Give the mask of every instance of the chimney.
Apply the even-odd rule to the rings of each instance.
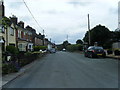
[[[16,16],[12,15],[12,17],[10,17],[12,24],[13,22],[16,26],[17,24],[18,18]]]
[[[21,21],[17,24],[21,27],[24,28],[24,23],[25,22]]]
[[[0,18],[4,17],[5,16],[5,12],[4,1],[2,0],[0,2]]]

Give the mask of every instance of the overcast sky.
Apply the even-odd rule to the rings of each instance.
[[[87,30],[87,15],[89,12],[90,16],[90,24],[91,28],[92,28],[99,24],[104,25],[110,29],[112,31],[114,31],[118,26],[118,1],[120,0],[25,0],[26,3],[30,9],[36,19],[41,27],[44,28],[46,36],[50,41],[50,37],[54,43],[54,41],[57,43],[62,43],[67,37],[67,33],[68,35],[68,39],[70,43],[75,43],[77,39],[82,39]],[[5,15],[8,17],[12,15],[14,15],[18,17],[19,21],[23,21],[25,22],[25,26],[28,25],[29,25],[35,29],[36,29],[37,33],[42,33],[42,29],[37,25],[28,11],[23,2],[23,0],[4,0],[5,4]]]

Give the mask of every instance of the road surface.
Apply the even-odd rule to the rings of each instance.
[[[36,61],[36,62],[30,69],[26,71],[27,72],[13,81],[5,85],[3,88],[117,88],[118,86],[118,60],[107,58],[101,58],[97,59],[85,58],[83,54],[76,53],[62,52],[58,52],[54,54],[49,54],[41,60]]]

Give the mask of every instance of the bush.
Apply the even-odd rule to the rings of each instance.
[[[79,51],[82,51],[83,49],[83,45],[79,44],[77,44],[77,47]]]
[[[17,55],[19,53],[18,49],[14,46],[6,46],[6,51],[14,55]]]
[[[14,64],[10,63],[12,64],[3,64],[2,67],[2,72],[3,76],[5,74],[13,73],[18,71]]]
[[[82,45],[78,44],[77,45],[75,44],[71,45],[69,45],[67,46],[67,50],[72,52],[77,51],[82,51],[83,47]]]
[[[47,46],[35,46],[33,47],[34,51],[45,50],[47,49]]]
[[[120,51],[119,50],[115,50],[114,53],[116,55],[120,55]]]

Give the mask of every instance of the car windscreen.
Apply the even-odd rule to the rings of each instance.
[[[96,49],[103,49],[103,47],[93,47]]]

